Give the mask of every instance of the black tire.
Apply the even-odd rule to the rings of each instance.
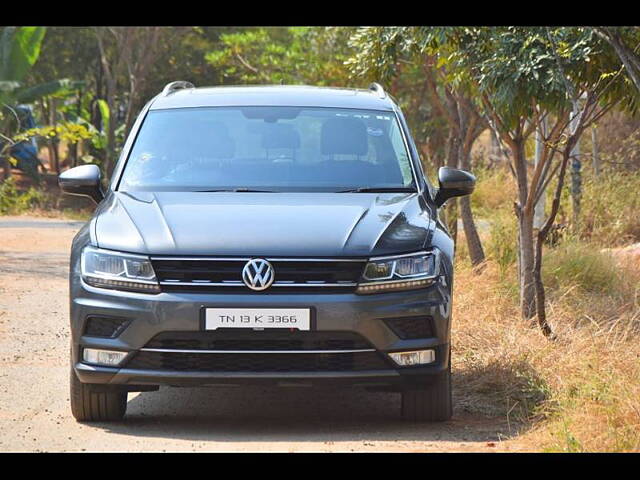
[[[439,422],[449,420],[452,416],[452,404],[451,373],[449,365],[448,370],[437,376],[432,383],[428,385],[407,389],[402,392],[402,415],[403,419],[414,422]]]
[[[115,390],[113,391],[97,391],[93,389],[91,384],[85,384],[79,381],[72,367],[70,369],[70,400],[72,413],[76,420],[80,422],[96,422],[117,421],[122,419],[125,415],[127,404],[127,392]]]

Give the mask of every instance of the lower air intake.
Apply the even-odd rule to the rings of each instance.
[[[114,338],[120,335],[128,325],[130,321],[130,319],[106,317],[99,317],[95,316],[87,319],[85,326],[84,335],[88,336],[99,337]]]
[[[392,319],[385,319],[384,321],[389,328],[401,339],[408,339],[427,338],[435,336],[435,333],[433,327],[433,321],[431,317],[419,316],[421,317],[404,317]]]
[[[205,372],[321,372],[379,370],[390,369],[389,363],[376,352],[342,353],[292,353],[288,354],[272,353],[175,353],[140,351],[129,361],[125,368],[147,370],[159,370]]]

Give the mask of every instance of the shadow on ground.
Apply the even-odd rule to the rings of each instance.
[[[442,423],[411,424],[400,418],[400,395],[396,393],[385,393],[346,388],[289,388],[240,386],[242,387],[182,388],[162,388],[157,392],[130,394],[125,422],[94,425],[111,432],[137,436],[182,439],[197,441],[236,442],[285,442],[289,443],[319,441],[446,441],[493,442],[509,438],[508,426],[501,418],[481,417],[457,411],[451,421]]]
[[[32,276],[36,278],[48,277],[53,278],[67,279],[69,268],[69,254],[44,252],[32,253],[10,252],[0,251],[0,274]]]
[[[455,373],[453,377],[454,401],[459,412],[463,412],[491,417],[504,418],[511,430],[516,430],[521,433],[532,428],[540,418],[539,414],[543,407],[548,406],[550,398],[550,390],[543,378],[532,365],[523,360],[509,362],[491,362],[485,365],[463,369]]]

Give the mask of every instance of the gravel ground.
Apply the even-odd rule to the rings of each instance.
[[[527,449],[511,436],[505,421],[454,411],[454,420],[441,424],[410,425],[400,419],[399,394],[368,392],[354,389],[306,388],[227,387],[186,389],[163,387],[157,392],[129,394],[127,414],[124,421],[116,423],[79,424],[70,415],[68,387],[68,254],[72,238],[83,223],[24,217],[1,217],[0,222],[0,412],[0,451],[338,451],[342,452],[359,451],[519,451]]]

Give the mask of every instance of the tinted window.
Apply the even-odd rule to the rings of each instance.
[[[145,119],[126,164],[120,184],[120,190],[205,190],[242,188],[284,191],[333,191],[343,189],[367,187],[413,187],[413,178],[409,160],[395,116],[388,112],[350,109],[282,107],[251,107],[217,108],[190,108],[150,111]]]

